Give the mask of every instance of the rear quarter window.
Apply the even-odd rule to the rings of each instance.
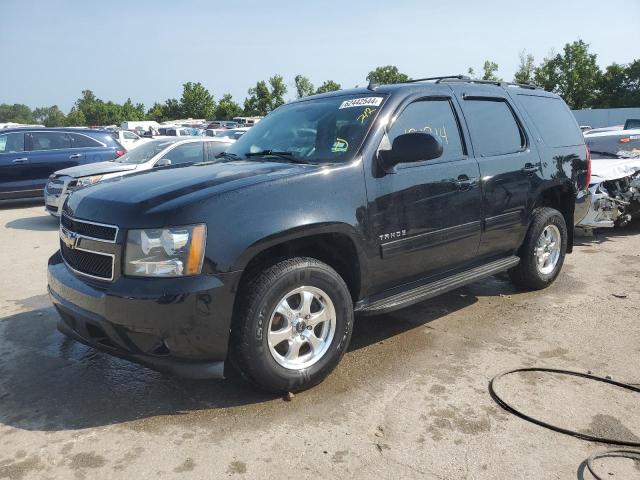
[[[522,150],[526,143],[524,134],[510,107],[505,100],[475,97],[470,97],[465,99],[463,106],[474,150],[476,156],[487,157],[514,153]]]
[[[584,138],[575,118],[562,99],[551,97],[519,94],[518,97],[522,106],[531,119],[541,136],[544,143],[551,147],[559,147],[579,145],[584,144]]]

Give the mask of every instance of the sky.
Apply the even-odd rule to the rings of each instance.
[[[256,81],[281,73],[290,89],[286,98],[294,98],[293,78],[299,73],[309,77],[316,86],[330,78],[346,88],[366,84],[365,75],[377,66],[392,64],[413,78],[463,73],[471,66],[479,73],[486,58],[499,64],[498,76],[510,81],[519,63],[518,53],[524,49],[539,61],[553,51],[561,51],[564,44],[581,38],[588,43],[602,68],[613,62],[627,63],[639,57],[640,30],[631,24],[640,18],[640,0],[618,0],[615,4],[594,0],[537,0],[533,2],[459,0],[434,2],[423,0],[352,1],[256,0],[227,1],[195,0],[97,1],[79,0],[0,0],[0,103],[23,103],[33,107],[55,105],[67,112],[84,89],[91,89],[100,99],[124,102],[128,97],[149,107],[156,101],[180,97],[183,82],[201,82],[218,98],[230,92],[240,104]]]

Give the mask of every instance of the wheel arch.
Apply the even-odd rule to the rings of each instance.
[[[550,186],[540,191],[535,202],[534,208],[544,207],[548,207],[556,209],[563,215],[567,228],[567,253],[571,253],[573,249],[574,237],[574,227],[575,195],[575,191],[571,185],[563,183]]]

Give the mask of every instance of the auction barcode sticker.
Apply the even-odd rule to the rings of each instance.
[[[368,106],[374,106],[376,107],[380,105],[384,97],[362,97],[343,101],[339,108],[340,109],[355,107]]]

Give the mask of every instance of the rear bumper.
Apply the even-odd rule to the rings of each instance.
[[[84,344],[113,355],[162,371],[189,378],[223,378],[233,300],[232,290],[240,272],[218,276],[203,276],[174,279],[139,279],[121,278],[106,286],[91,283],[71,272],[63,262],[58,251],[49,261],[48,271],[49,295],[60,316],[58,328],[62,333]]]

